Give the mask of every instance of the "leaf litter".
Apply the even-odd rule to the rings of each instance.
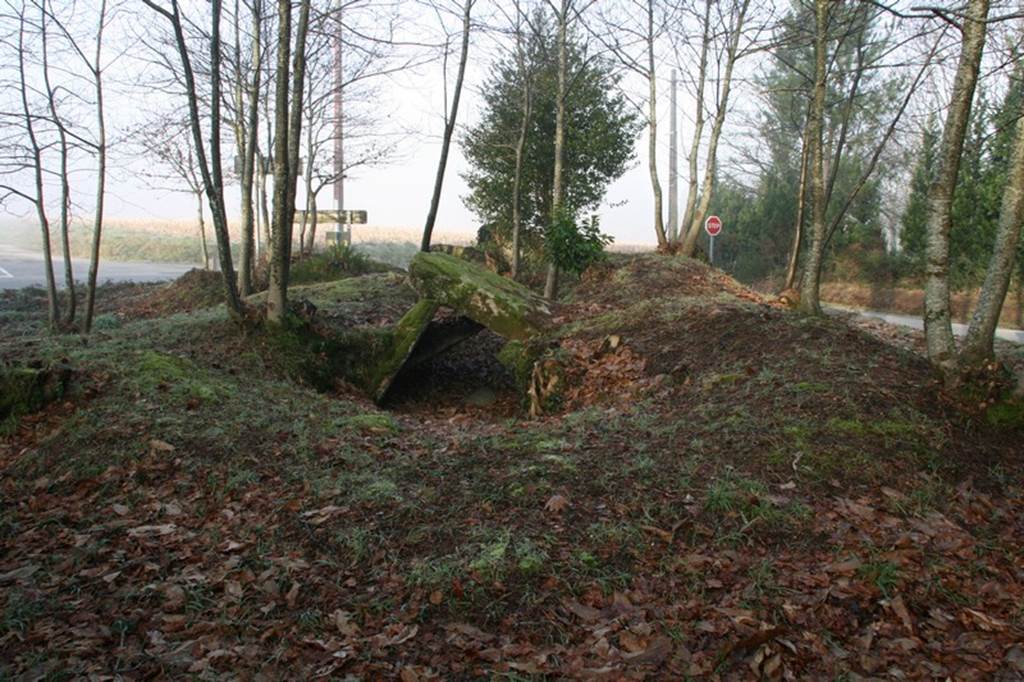
[[[563,412],[532,421],[502,405],[500,418],[454,406],[409,405],[394,416],[397,429],[340,431],[308,413],[374,409],[347,396],[317,396],[271,375],[252,387],[243,378],[255,371],[229,337],[175,341],[207,359],[243,402],[282,395],[290,407],[222,437],[226,416],[167,404],[140,407],[136,393],[103,355],[84,355],[86,389],[26,420],[0,444],[3,502],[0,524],[1,643],[7,676],[346,678],[425,680],[462,678],[639,679],[1017,679],[1024,675],[1024,506],[1018,432],[986,432],[941,399],[919,357],[837,321],[804,321],[698,265],[630,261],[584,281],[559,315],[583,323],[565,339],[571,382]],[[92,441],[72,440],[68,432],[92,417]],[[182,409],[196,422],[173,429]],[[95,452],[101,466],[75,465]]]

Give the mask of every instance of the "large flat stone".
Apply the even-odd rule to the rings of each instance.
[[[452,309],[508,339],[526,340],[545,331],[550,325],[550,310],[546,301],[525,287],[480,266],[444,253],[430,253],[420,252],[413,259],[409,268],[410,282],[420,295]]]

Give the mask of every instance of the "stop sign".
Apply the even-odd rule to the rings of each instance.
[[[708,235],[712,237],[716,236],[722,231],[722,220],[717,216],[713,215],[708,217],[705,223],[705,229]]]

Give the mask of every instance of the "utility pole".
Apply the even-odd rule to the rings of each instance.
[[[669,232],[669,242],[675,242],[678,237],[679,222],[678,213],[677,127],[677,87],[676,70],[672,69],[671,74],[670,107],[671,105],[670,118],[669,183],[669,203],[668,210]]]
[[[335,227],[343,243],[351,244],[351,234],[344,222],[343,212],[344,206],[343,126],[343,97],[342,93],[344,80],[342,56],[343,52],[342,39],[342,0],[336,0],[336,9],[335,13],[337,24],[334,40],[334,93],[333,98],[334,120],[334,196],[338,222]]]

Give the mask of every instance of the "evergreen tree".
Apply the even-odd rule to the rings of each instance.
[[[916,275],[923,273],[923,261],[925,252],[927,195],[936,170],[936,153],[939,133],[934,114],[929,116],[922,137],[911,182],[909,198],[901,218],[900,247],[912,273]]]
[[[564,221],[574,223],[581,212],[597,208],[609,184],[627,170],[634,156],[634,143],[639,127],[637,119],[617,85],[618,79],[608,61],[585,54],[578,42],[570,42],[568,56],[571,89],[567,98],[567,130],[564,161]],[[495,64],[484,89],[484,110],[480,122],[466,133],[463,148],[471,168],[463,174],[471,192],[463,199],[488,227],[490,236],[500,239],[510,233],[515,152],[514,147],[522,117],[520,71],[511,55]],[[538,20],[541,29],[529,35],[526,72],[533,74],[532,104],[524,158],[520,204],[525,239],[535,245],[551,221],[551,203],[553,184],[555,111],[557,88],[557,42],[551,21]]]

